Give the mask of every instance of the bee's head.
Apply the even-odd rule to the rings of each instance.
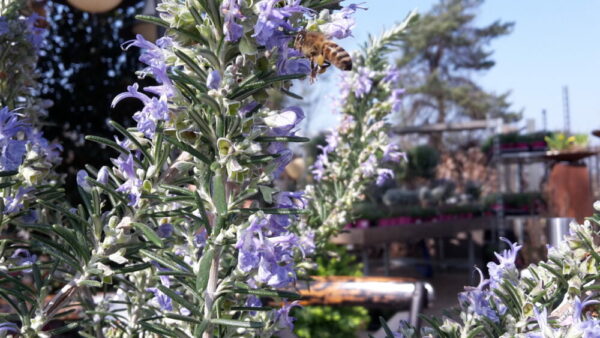
[[[305,40],[306,36],[306,31],[303,30],[299,32],[296,35],[294,42],[294,48],[298,50],[301,50]]]

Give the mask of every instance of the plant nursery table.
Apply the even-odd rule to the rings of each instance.
[[[451,237],[459,233],[467,233],[468,239],[468,252],[467,265],[472,268],[475,264],[475,252],[474,243],[472,237],[472,232],[478,230],[496,230],[496,226],[497,218],[493,216],[487,217],[480,217],[469,219],[461,219],[421,223],[407,224],[383,227],[357,228],[348,229],[331,239],[332,243],[340,245],[351,245],[361,247],[365,275],[369,274],[368,248],[376,246],[384,245],[384,266],[385,276],[389,275],[390,260],[388,247],[390,243],[397,242],[410,241],[433,238],[444,238]]]

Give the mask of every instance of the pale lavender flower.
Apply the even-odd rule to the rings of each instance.
[[[224,25],[225,40],[230,42],[234,42],[238,41],[241,37],[243,33],[243,26],[236,22],[236,20],[242,20],[246,17],[241,13],[240,8],[240,0],[225,0],[221,5],[221,11],[223,15],[225,20]]]
[[[137,34],[135,39],[126,42],[122,45],[124,49],[129,49],[132,45],[143,49],[141,54],[139,60],[148,66],[144,71],[146,73],[152,73],[154,77],[160,84],[159,86],[152,86],[144,88],[147,91],[163,97],[166,99],[171,97],[175,94],[175,89],[172,82],[167,74],[166,57],[167,59],[167,49],[173,45],[173,40],[169,37],[164,37],[157,40],[155,44],[144,39],[142,35]]]
[[[295,13],[309,13],[309,9],[300,5],[301,0],[286,0],[282,6],[278,6],[283,2],[280,0],[262,0],[255,5],[258,12],[258,18],[254,28],[255,32],[253,36],[259,44],[264,46],[268,49],[275,47],[284,47],[291,39],[291,33],[297,30],[288,22],[288,18]]]
[[[319,28],[323,33],[330,37],[338,39],[342,39],[352,35],[351,32],[355,24],[355,19],[351,16],[359,9],[367,10],[367,7],[362,7],[356,4],[352,4],[348,6],[343,8],[339,11],[331,15],[330,22],[320,25]]]
[[[141,100],[145,107],[140,111],[137,112],[132,116],[137,123],[138,130],[144,133],[147,137],[151,138],[155,133],[157,122],[160,120],[169,121],[169,116],[168,105],[165,99],[161,97],[161,99],[154,97],[151,98],[144,94],[138,91],[139,87],[137,83],[127,87],[128,91],[125,93],[118,94],[113,100],[112,107],[125,98],[135,98]]]
[[[26,194],[34,190],[32,187],[19,187],[19,188],[14,196],[6,196],[4,199],[4,214],[9,214],[18,212],[22,210],[24,206],[23,204],[23,200]]]
[[[578,325],[578,329],[582,331],[582,338],[596,338],[600,337],[600,320],[592,318],[590,318],[584,321],[583,321]]]
[[[489,283],[490,281],[483,278],[483,274],[480,269],[476,269],[480,276],[480,281],[477,287],[466,287],[464,292],[459,293],[458,298],[461,305],[466,307],[471,311],[477,315],[486,317],[495,322],[499,322],[499,317],[496,311],[491,306],[490,299],[491,297],[490,292],[484,289]]]
[[[26,150],[26,141],[13,139],[21,132],[27,132],[31,127],[20,120],[15,111],[11,111],[6,107],[0,109],[0,171],[10,171],[17,170],[22,163]]]
[[[8,33],[9,31],[9,26],[6,18],[1,16],[0,17],[0,36],[1,36]]]
[[[20,248],[15,250],[11,256],[13,259],[17,258],[16,266],[21,267],[26,266],[30,266],[36,263],[37,259],[37,255],[31,255],[29,251],[25,249]],[[25,269],[24,272],[30,273],[33,270],[29,269]]]
[[[109,179],[109,168],[106,166],[102,166],[98,172],[97,176],[97,180],[98,182],[103,184],[107,184]]]
[[[322,153],[317,156],[317,158],[314,163],[310,169],[314,179],[318,182],[322,180],[325,174],[326,168],[325,166],[328,164],[328,158],[326,153]]]
[[[0,323],[0,332],[1,334],[14,333],[16,334],[20,332],[20,330],[18,326],[14,323],[8,322],[2,322],[4,323]]]
[[[247,117],[246,115],[251,112],[255,111],[259,105],[256,101],[251,101],[243,106],[238,110],[238,114],[243,118]]]
[[[140,200],[141,192],[142,180],[137,177],[135,170],[135,163],[131,154],[127,158],[123,159],[120,158],[115,160],[115,163],[123,175],[126,181],[116,189],[116,191],[123,192],[127,194],[129,199],[128,205],[133,206],[137,206]]]
[[[358,71],[358,76],[353,84],[352,88],[356,97],[360,98],[364,97],[367,93],[369,93],[372,87],[372,73],[369,69],[365,67],[361,67]]]
[[[264,118],[265,124],[272,129],[270,129],[270,136],[288,136],[293,135],[293,131],[297,126],[305,117],[303,110],[299,107],[295,106],[291,106],[283,109],[280,112],[272,114]]]
[[[504,238],[499,238],[505,242],[509,245],[509,249],[503,250],[501,254],[495,253],[495,255],[498,260],[498,264],[491,262],[487,263],[488,270],[490,277],[490,283],[492,288],[497,288],[501,283],[503,278],[507,278],[518,277],[518,272],[515,265],[515,261],[517,257],[518,252],[523,246],[511,243],[508,239]]]
[[[146,288],[146,291],[154,293],[154,298],[158,304],[161,310],[166,311],[173,311],[173,307],[171,298],[165,294],[159,289],[154,287],[150,287],[152,288]]]
[[[162,238],[166,238],[171,237],[174,231],[173,225],[169,223],[165,223],[160,225],[159,225],[156,232],[157,232],[157,235]]]
[[[285,168],[290,162],[293,158],[293,153],[290,149],[285,149],[277,153],[279,156],[274,161],[274,162],[276,166],[272,173],[272,174],[274,178],[278,178],[283,172]]]
[[[294,325],[295,318],[289,315],[290,310],[294,307],[302,307],[298,303],[300,301],[294,301],[289,303],[285,303],[281,308],[276,311],[275,316],[275,321],[279,327],[293,329]]]
[[[44,43],[44,34],[46,30],[42,28],[36,26],[37,21],[43,17],[34,12],[29,17],[25,18],[26,25],[28,30],[27,38],[36,51],[40,50]]]
[[[386,144],[388,145],[384,146],[383,161],[390,162],[398,163],[401,160],[407,161],[406,154],[406,153],[399,151],[399,146],[396,144]]]
[[[207,239],[208,235],[206,231],[207,230],[203,228],[199,233],[194,236],[194,242],[197,247],[201,248],[205,246],[206,244]]]
[[[376,186],[381,186],[387,181],[394,178],[394,172],[390,169],[384,168],[377,169],[377,171]]]
[[[405,90],[401,88],[399,89],[393,89],[390,96],[389,100],[392,106],[392,111],[395,112],[400,112],[402,108],[402,101],[405,91]]]
[[[583,310],[586,306],[594,304],[599,304],[600,302],[599,300],[597,300],[591,299],[591,296],[589,296],[585,299],[582,302],[578,296],[575,296],[574,302],[573,321],[574,323],[578,323],[581,322],[581,318]]]
[[[90,184],[87,182],[86,178],[89,177],[88,173],[84,170],[79,170],[77,173],[76,177],[76,181],[77,185],[85,191],[89,191],[91,188]]]
[[[307,74],[311,71],[310,66],[310,62],[299,51],[283,46],[280,50],[276,66],[277,66],[278,74],[282,75],[299,74]]]
[[[401,77],[401,73],[399,69],[395,67],[392,67],[386,71],[386,74],[383,79],[383,82],[387,82],[393,85],[397,85],[399,82]]]
[[[206,82],[207,87],[211,89],[218,89],[220,85],[221,79],[221,78],[220,74],[218,70],[212,70],[208,75]]]
[[[367,160],[360,164],[360,169],[362,174],[366,177],[371,177],[376,174],[377,170],[377,160],[376,158],[372,153],[368,158]]]

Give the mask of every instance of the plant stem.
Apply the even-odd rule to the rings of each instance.
[[[215,297],[217,287],[219,266],[220,254],[220,247],[216,247],[214,255],[211,264],[207,286],[205,296],[205,314],[209,320],[211,319],[212,309]],[[210,338],[213,336],[212,331],[212,326],[209,326],[202,336],[205,338]]]

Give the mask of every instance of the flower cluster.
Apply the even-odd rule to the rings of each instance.
[[[382,61],[393,45],[402,38],[402,32],[413,16],[409,16],[405,21],[384,34],[380,39],[374,40],[359,54],[353,55],[354,63],[352,72],[343,72],[340,88],[339,110],[342,118],[339,127],[326,135],[326,144],[319,147],[320,151],[311,168],[315,186],[306,187],[313,212],[317,217],[313,218],[315,229],[318,225],[318,243],[324,243],[350,220],[352,207],[367,187],[373,183],[383,185],[387,181],[394,178],[394,172],[390,166],[401,161],[405,156],[389,137],[389,125],[386,119],[401,103],[401,94],[399,72]],[[353,12],[360,7],[352,6],[345,10],[343,15]]]
[[[468,287],[459,295],[460,315],[457,319],[446,318],[437,325],[418,332],[406,325],[401,331],[400,337],[419,337],[431,335],[453,337],[460,337],[475,332],[485,332],[488,336],[540,338],[545,337],[596,337],[600,335],[600,319],[597,315],[600,301],[597,289],[600,278],[597,265],[600,260],[598,253],[599,248],[593,239],[600,233],[600,218],[598,214],[581,224],[571,223],[569,232],[557,246],[548,248],[548,259],[519,271],[515,265],[515,260],[521,246],[506,241],[509,248],[496,255],[498,262],[488,262],[489,280],[482,277],[478,287]],[[596,202],[595,207],[600,213],[600,202]]]
[[[288,143],[308,141],[296,133],[305,113],[297,106],[279,108],[267,103],[267,91],[290,93],[291,80],[305,78],[309,70],[308,60],[290,47],[295,33],[304,29],[317,12],[298,0],[226,1],[205,0],[194,2],[164,0],[157,6],[160,18],[142,18],[166,28],[166,36],[152,43],[139,36],[123,45],[124,49],[135,47],[143,49],[139,60],[147,66],[137,74],[154,78],[156,85],[142,88],[135,82],[113,100],[113,106],[125,99],[138,99],[144,107],[133,116],[137,126],[129,129],[110,121],[120,135],[113,140],[94,136],[86,137],[117,152],[111,163],[98,169],[87,166],[76,178],[83,204],[72,209],[62,201],[41,200],[59,219],[50,222],[36,221],[30,240],[9,250],[0,274],[6,275],[18,270],[37,276],[34,289],[18,278],[7,279],[11,286],[24,292],[5,295],[11,304],[27,304],[29,311],[15,308],[16,321],[0,324],[0,332],[18,333],[26,337],[51,336],[48,324],[61,316],[76,296],[81,307],[77,330],[87,336],[194,336],[269,335],[293,322],[288,315],[298,295],[291,291],[303,271],[301,267],[314,250],[313,231],[306,228],[307,201],[303,192],[277,191],[273,182],[293,157]],[[4,141],[6,166],[23,168],[30,156],[29,148],[48,146],[23,143],[35,134],[13,110],[3,110]],[[13,199],[5,198],[5,206],[14,209],[28,209],[22,198],[31,191],[17,189]],[[357,7],[352,5],[339,15],[332,11],[330,21],[339,21],[350,28],[351,14]]]
[[[0,231],[11,219],[23,216],[22,221],[35,221],[42,211],[31,209],[24,213],[24,209],[35,197],[37,187],[56,183],[59,178],[51,169],[60,162],[60,146],[49,142],[38,128],[40,117],[44,117],[49,103],[39,99],[39,84],[37,80],[38,74],[35,69],[39,50],[42,44],[45,31],[37,26],[44,20],[34,12],[26,17],[24,5],[17,1],[12,1],[2,8],[0,19],[0,49],[2,56],[0,60],[0,170],[3,174],[0,196],[3,202],[2,214],[10,216],[0,225]]]

